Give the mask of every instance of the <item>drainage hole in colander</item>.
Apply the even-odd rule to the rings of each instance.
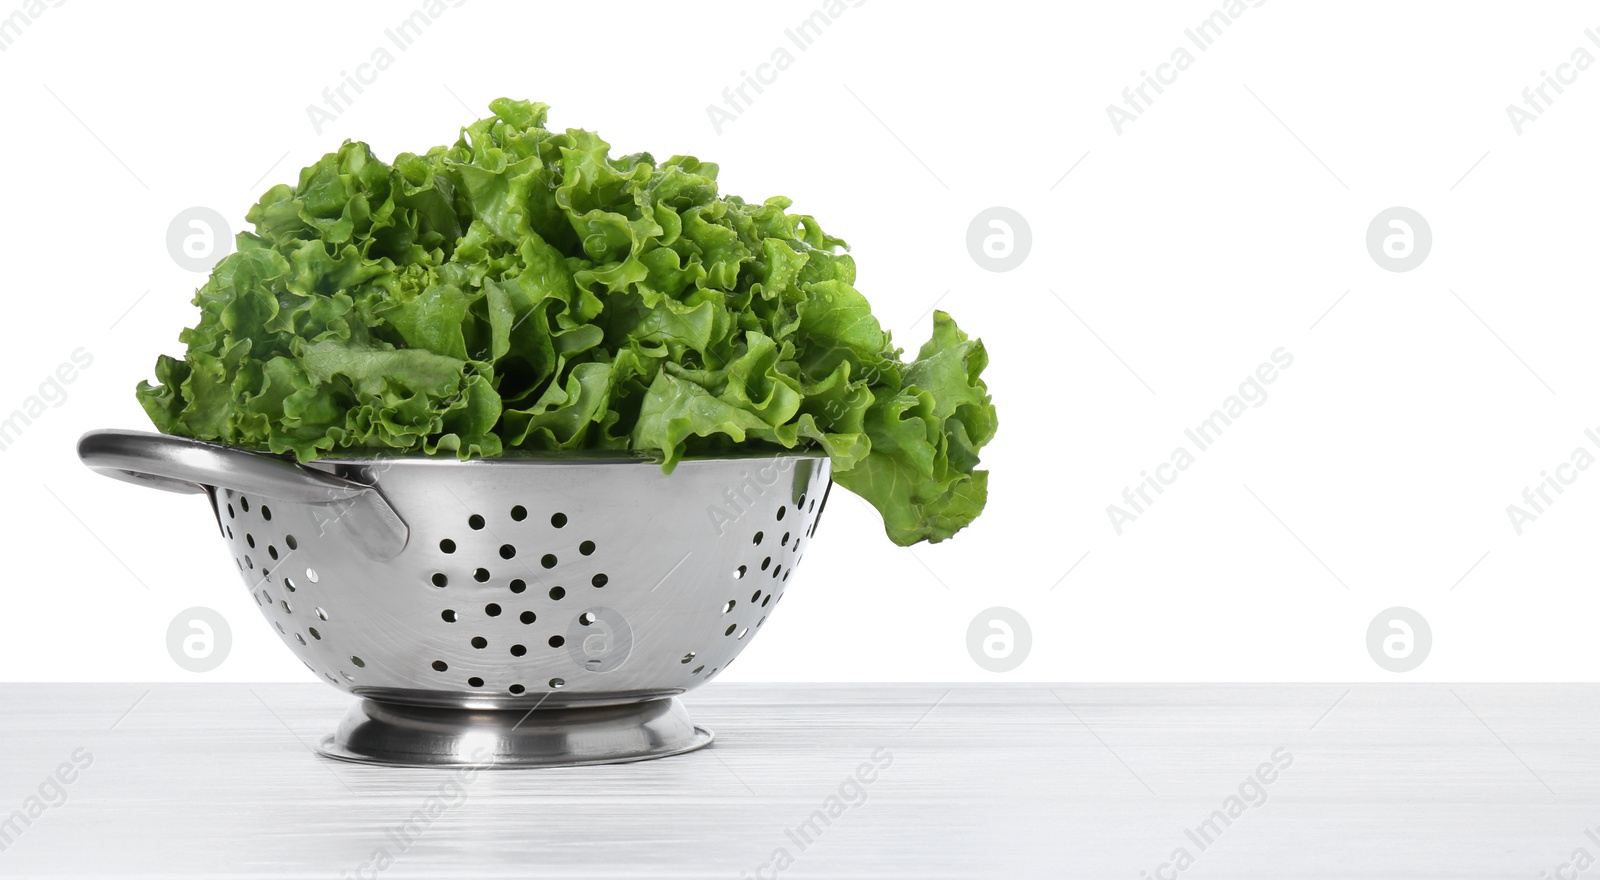
[[[455,610],[447,609],[441,612],[441,618],[448,623],[453,623],[457,621],[457,616]]]
[[[786,582],[791,572],[786,570],[781,580]]]
[[[763,624],[766,618],[764,615],[758,622],[755,626],[759,627]]]
[[[565,687],[565,681],[561,678],[551,678],[548,685],[553,689],[559,689]]]
[[[233,507],[231,503],[226,506],[230,518],[236,518],[236,514]]]
[[[527,516],[527,511],[525,507],[521,505],[516,505],[510,510],[510,515],[513,520],[519,522],[525,520]]]
[[[296,550],[298,547],[297,539],[292,535],[286,535],[285,542],[290,550]]]
[[[587,540],[581,543],[579,547],[579,552],[584,556],[590,556],[596,551],[596,545],[593,541]]]
[[[282,600],[281,605],[285,613],[292,613],[292,608],[287,600]]]
[[[448,670],[448,664],[442,660],[434,660],[431,665],[432,669],[439,672],[444,672]]]
[[[490,578],[490,572],[485,568],[480,567],[475,570],[472,577],[478,582],[487,582]]]
[[[238,568],[242,571],[244,570],[244,566],[242,560],[236,557],[236,564]]]
[[[736,640],[741,640],[747,635],[748,631],[748,627],[740,630],[737,636],[736,635]]]
[[[801,494],[797,502],[797,509],[804,509],[806,500],[806,494]]]
[[[548,640],[548,644],[553,648],[560,648],[565,644],[565,640],[563,636],[559,635],[553,635]]]
[[[768,570],[772,560],[770,556],[765,558],[760,565],[760,569],[764,571]]]
[[[761,543],[764,538],[764,532],[758,530],[754,535],[752,541],[753,544],[758,545]]]
[[[306,640],[303,636],[296,632],[295,636],[299,643],[303,645],[307,645],[308,644]]]
[[[288,591],[294,592],[298,589],[291,579],[286,576],[283,580],[283,584]]]
[[[440,551],[446,554],[450,554],[454,553],[456,549],[456,543],[452,540],[447,538],[440,540],[439,545]]]
[[[705,665],[700,665],[691,671],[691,675],[697,675],[705,669]]]
[[[274,545],[268,545],[267,550],[268,554],[271,559],[276,560],[279,558],[279,554]]]
[[[548,594],[551,599],[558,601],[564,598],[566,594],[566,592],[562,586],[557,586],[550,589]]]
[[[321,607],[315,607],[314,610],[315,615],[320,619],[324,621],[329,619],[326,611]]]
[[[786,513],[786,507],[780,506],[777,512],[776,517],[777,520],[782,521]]]
[[[247,554],[244,558],[247,569],[254,569],[253,559]]]
[[[773,568],[771,577],[778,578],[780,573],[782,570],[782,565],[781,564]]]
[[[275,621],[274,624],[280,633],[288,634],[280,622]]]
[[[225,529],[227,535],[230,540],[234,539],[234,535],[231,529],[231,526],[226,526]]]
[[[513,656],[524,656],[527,652],[527,648],[523,645],[519,644],[511,645],[510,652]]]
[[[722,614],[729,614],[736,606],[736,600],[732,599],[729,599],[722,608]]]
[[[747,574],[747,566],[741,565],[734,571],[733,575],[735,579],[741,579]]]
[[[447,586],[448,582],[448,576],[441,572],[435,572],[431,577],[431,583],[436,587],[442,588]]]
[[[488,642],[486,638],[482,636],[476,636],[471,639],[471,645],[476,649],[484,649],[488,647]]]
[[[759,601],[762,595],[762,591],[756,590],[752,595],[750,601],[753,603]]]
[[[470,677],[467,682],[471,687],[478,688],[482,687],[484,683],[483,679],[476,677]]]
[[[499,616],[501,614],[502,610],[501,606],[495,603],[490,603],[485,606],[485,614],[491,617]]]
[[[525,687],[520,684],[513,684],[508,688],[509,692],[515,695],[519,695],[525,692]]]
[[[579,615],[578,622],[583,626],[590,626],[598,621],[598,616],[591,612],[585,612]]]
[[[766,607],[773,597],[769,593],[761,602],[761,607]]]
[[[358,656],[352,655],[350,658],[352,664],[359,668],[364,668],[365,662]]]
[[[562,528],[567,524],[568,520],[567,516],[563,513],[557,512],[551,518],[551,522],[552,526],[558,529]]]
[[[246,497],[240,495],[239,502],[240,500],[241,509],[246,512],[248,512],[250,508],[249,503]]]
[[[272,518],[272,514],[269,507],[265,505],[262,505],[261,510],[261,515],[264,520],[270,521]]]
[[[679,663],[686,664],[692,662],[696,655],[696,653],[692,651],[684,655],[684,656]]]
[[[319,577],[316,571],[308,567],[305,572],[307,580],[312,583],[316,583],[319,581]]]
[[[516,548],[510,544],[503,544],[499,549],[499,555],[504,559],[510,559],[516,556]]]
[[[518,619],[525,625],[529,625],[534,623],[537,618],[535,613],[531,611],[523,611]]]
[[[314,639],[321,640],[321,636],[318,630],[314,627],[309,627],[308,632]]]
[[[553,554],[544,554],[541,558],[541,565],[546,569],[554,568],[558,563],[557,557]]]
[[[608,582],[608,577],[603,573],[594,575],[594,576],[591,580],[592,585],[597,588],[603,588]]]
[[[347,682],[351,683],[355,683],[355,678],[345,671],[341,670],[340,674]]]
[[[780,546],[787,546],[791,536],[791,533],[785,532],[780,541]]]
[[[471,529],[476,530],[482,530],[485,526],[485,520],[481,515],[473,514],[468,519],[468,524]]]
[[[734,632],[737,627],[736,622],[735,624],[729,624],[725,631],[725,636],[730,635]]]
[[[814,512],[816,504],[814,497],[810,504],[809,508],[807,508],[808,512]]]
[[[509,583],[509,588],[511,592],[520,594],[526,590],[526,583],[521,579],[514,579]]]

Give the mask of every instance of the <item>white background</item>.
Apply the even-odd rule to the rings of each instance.
[[[213,206],[235,225],[259,194],[351,136],[387,155],[447,142],[499,94],[550,102],[553,126],[597,129],[618,152],[690,153],[721,164],[724,189],[752,200],[783,193],[853,245],[861,287],[903,346],[920,346],[936,302],[987,343],[1002,430],[984,457],[992,473],[989,509],[973,527],[943,545],[893,548],[864,504],[837,492],[782,612],[727,678],[750,680],[1388,680],[1365,646],[1367,623],[1388,606],[1410,606],[1432,623],[1433,651],[1410,680],[1590,680],[1598,669],[1594,525],[1600,518],[1600,469],[1585,474],[1519,537],[1505,509],[1597,428],[1594,279],[1598,70],[1587,71],[1518,135],[1504,109],[1581,45],[1600,18],[1581,4],[1263,4],[1246,11],[1119,135],[1105,110],[1173,51],[1217,3],[909,5],[874,0],[846,10],[807,52],[783,36],[819,4],[465,4],[445,14],[319,135],[306,112],[418,4],[92,4],[50,6],[0,57],[6,271],[0,413],[17,406],[80,345],[94,357],[67,397],[0,454],[4,486],[0,678],[22,680],[311,679],[258,616],[198,498],[145,491],[90,474],[74,458],[75,437],[93,427],[149,428],[131,390],[195,316],[188,300],[201,279],[167,254],[167,224],[189,206]],[[1269,394],[1119,537],[1105,511],[1280,346],[1295,357]],[[234,624],[233,655],[206,676],[181,671],[166,654],[167,623],[194,604],[214,607]],[[968,622],[994,604],[1016,609],[1032,623],[1032,655],[1003,677],[978,668],[965,647]],[[976,212],[997,204],[1022,212],[1033,230],[1033,250],[1018,270],[992,274],[967,256],[966,231]],[[1366,252],[1368,222],[1393,204],[1418,209],[1433,228],[1433,251],[1415,272],[1386,272]],[[795,63],[720,134],[705,109],[782,45]]]

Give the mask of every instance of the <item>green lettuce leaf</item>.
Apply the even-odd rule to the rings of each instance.
[[[252,226],[194,296],[200,321],[180,334],[184,356],[157,358],[154,381],[138,384],[139,402],[160,431],[299,458],[410,453],[478,459],[516,450],[634,450],[658,456],[669,472],[683,458],[742,449],[816,449],[831,457],[836,481],[873,504],[896,544],[944,540],[972,522],[985,505],[988,479],[977,454],[996,432],[996,414],[982,378],[987,353],[943,312],[935,312],[932,339],[907,363],[858,290],[847,246],[779,196],[758,204],[718,192],[717,165],[682,155],[659,162],[646,152],[615,158],[600,136],[583,130],[550,131],[543,104],[500,99],[453,144],[383,162],[364,143],[348,142],[301,172],[297,184],[273,186],[246,215]]]

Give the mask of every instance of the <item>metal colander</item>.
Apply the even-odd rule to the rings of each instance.
[[[467,462],[415,457],[323,460],[303,465],[278,457],[170,436],[130,431],[94,431],[80,439],[79,456],[89,467],[123,480],[209,496],[223,537],[250,595],[285,643],[318,677],[363,699],[321,748],[330,757],[384,764],[528,766],[617,762],[675,754],[708,744],[713,734],[691,723],[676,696],[712,678],[732,662],[774,612],[811,537],[831,485],[828,459],[808,453],[686,459],[669,476],[648,459],[607,457],[529,457]]]

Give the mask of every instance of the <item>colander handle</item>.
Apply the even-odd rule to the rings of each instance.
[[[282,458],[202,441],[147,432],[106,429],[86,432],[78,442],[78,457],[88,467],[116,479],[173,492],[202,493],[214,486],[291,502],[333,505],[339,509],[328,519],[342,524],[350,538],[371,557],[385,561],[400,553],[408,540],[408,528],[375,487],[308,469]]]

